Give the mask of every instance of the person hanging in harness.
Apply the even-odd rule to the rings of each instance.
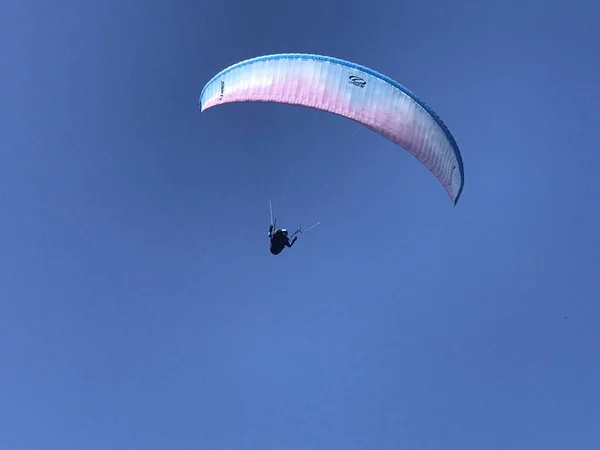
[[[288,237],[288,231],[285,229],[276,229],[273,233],[274,227],[272,223],[269,228],[270,247],[270,251],[273,255],[277,255],[281,253],[285,247],[291,248],[296,241],[298,236],[293,236],[293,240]]]

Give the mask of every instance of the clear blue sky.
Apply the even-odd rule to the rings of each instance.
[[[597,2],[509,1],[299,1],[110,1],[106,2],[5,0],[0,7],[0,446],[2,450],[519,450],[597,450],[600,446],[600,160],[598,126],[600,32]],[[355,61],[385,73],[415,91],[439,113],[457,138],[465,163],[465,193],[455,208],[435,178],[411,156],[377,135],[341,117],[285,105],[237,104],[199,113],[198,96],[204,83],[225,66],[249,57],[287,51],[319,53]],[[324,223],[276,258],[267,251],[268,199],[272,198],[281,224],[292,228],[320,220]]]

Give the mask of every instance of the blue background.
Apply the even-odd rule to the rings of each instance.
[[[600,448],[600,201],[598,112],[599,28],[596,2],[503,1],[301,2],[83,1],[6,0],[0,8],[0,448],[8,450],[242,449],[595,450]],[[277,52],[311,52],[352,60],[391,76],[423,98],[445,120],[462,150],[466,175],[465,190],[456,208],[434,177],[407,152],[353,122],[318,111],[283,105],[235,104],[198,112],[198,94],[216,72],[242,59]],[[290,228],[323,221],[277,258],[268,253],[269,198],[281,225]]]

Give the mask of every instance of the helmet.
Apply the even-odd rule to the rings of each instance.
[[[288,233],[287,229],[282,229],[281,232],[285,235],[289,234]]]

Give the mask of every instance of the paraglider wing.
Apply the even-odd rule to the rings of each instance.
[[[318,55],[289,53],[262,56],[237,63],[220,72],[205,85],[200,95],[200,107],[202,111],[220,104],[245,101],[285,103],[315,108],[344,116],[361,124],[395,143],[412,154],[434,174],[447,191],[455,205],[464,187],[464,170],[461,156],[457,145],[449,130],[439,117],[413,93],[394,80],[366,67],[336,58]]]

